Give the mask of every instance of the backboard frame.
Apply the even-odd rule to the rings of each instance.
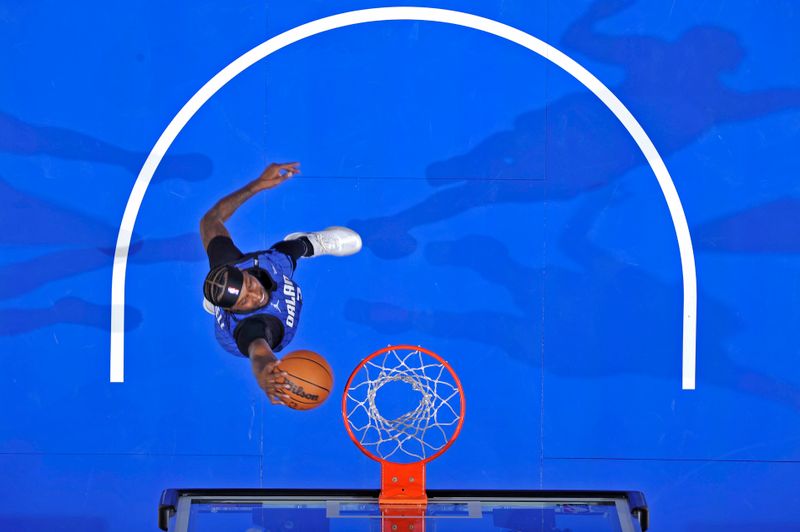
[[[337,509],[340,504],[367,501],[377,503],[380,493],[378,489],[310,489],[288,488],[254,489],[166,489],[162,493],[158,509],[158,525],[161,530],[168,531],[170,519],[176,517],[175,531],[185,530],[188,523],[189,508],[194,500],[237,499],[243,501],[283,500],[287,501],[306,500],[325,502],[328,514],[331,518],[342,518]],[[643,532],[649,528],[649,510],[643,493],[635,491],[589,490],[434,490],[426,490],[431,504],[479,501],[558,502],[567,502],[573,504],[607,502],[613,501],[620,515],[629,515],[638,522]]]

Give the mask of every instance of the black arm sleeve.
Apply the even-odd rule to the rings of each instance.
[[[227,236],[216,236],[208,243],[207,252],[210,268],[212,269],[220,265],[229,263],[243,257],[243,253],[235,246],[231,238]]]
[[[269,346],[273,349],[281,343],[284,334],[283,327],[280,321],[277,317],[261,314],[244,319],[238,324],[234,330],[234,337],[240,352],[246,356],[249,356],[248,346],[256,339],[265,339]]]

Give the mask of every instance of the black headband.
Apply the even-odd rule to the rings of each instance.
[[[224,308],[231,308],[237,301],[243,287],[244,281],[244,275],[237,267],[226,265],[212,269],[206,277],[204,284],[204,295],[206,299],[216,306]]]

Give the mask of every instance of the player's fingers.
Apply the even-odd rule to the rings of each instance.
[[[286,376],[288,375],[280,366],[276,365],[269,369],[268,373],[274,377],[281,376]]]
[[[286,174],[280,174],[271,178],[267,180],[267,184],[268,184],[274,187],[275,186],[279,185],[289,179],[291,177],[288,173]]]
[[[284,378],[288,376],[287,372],[283,371],[279,368],[275,368],[270,371],[268,371],[265,377],[270,381],[274,382],[278,379]]]
[[[281,404],[281,403],[275,396],[271,395],[268,396],[268,397],[271,403],[274,404]]]
[[[268,384],[269,388],[271,392],[280,393],[287,389],[291,389],[291,385],[283,382],[273,381]]]

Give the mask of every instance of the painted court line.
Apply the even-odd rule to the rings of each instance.
[[[181,130],[204,104],[227,83],[252,65],[284,47],[309,37],[335,29],[365,23],[402,20],[438,22],[466,27],[491,34],[515,43],[536,53],[563,69],[595,94],[621,122],[638,145],[653,171],[667,203],[678,241],[683,279],[683,301],[682,388],[695,389],[696,373],[696,327],[697,287],[695,262],[689,228],[679,196],[667,168],[651,140],[630,112],[608,88],[580,64],[550,45],[522,31],[496,21],[457,11],[419,7],[385,7],[348,12],[324,18],[296,27],[266,41],[236,59],[205,84],[183,107],[164,130],[144,163],[131,192],[121,222],[115,251],[112,275],[110,362],[110,382],[124,382],[124,322],[125,282],[129,247],[136,219],[147,188],[160,162]]]

